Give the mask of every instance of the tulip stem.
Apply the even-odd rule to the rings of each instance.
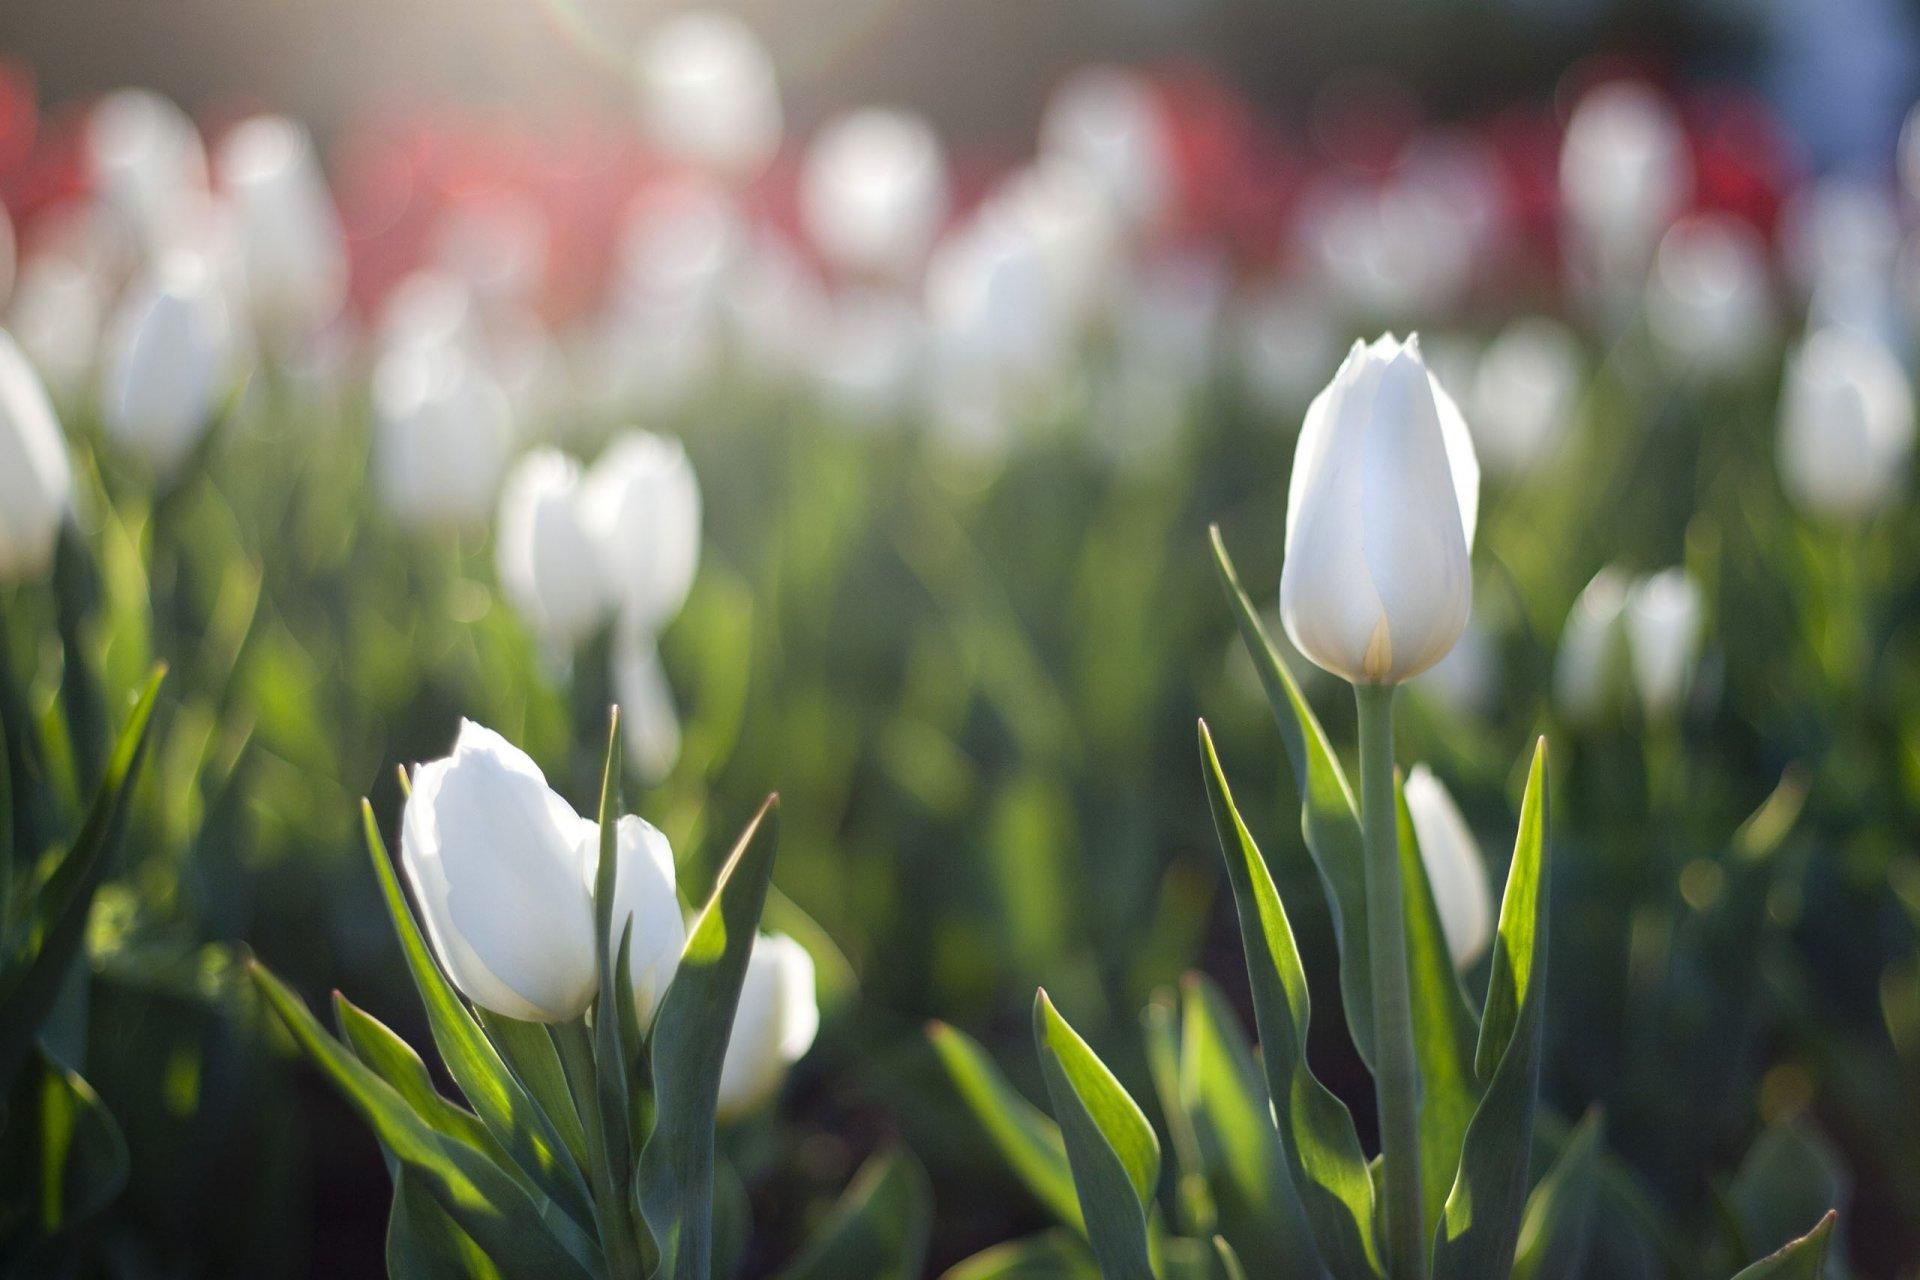
[[[637,1240],[637,1229],[625,1187],[614,1184],[607,1145],[591,1034],[583,1017],[551,1025],[552,1035],[584,1132],[599,1235],[609,1274],[617,1280],[643,1275]]]
[[[1419,1082],[1414,1046],[1400,868],[1394,779],[1393,700],[1395,685],[1355,685],[1358,717],[1366,895],[1374,1023],[1374,1069],[1387,1197],[1381,1215],[1388,1276],[1393,1280],[1424,1280],[1427,1273],[1418,1122]]]

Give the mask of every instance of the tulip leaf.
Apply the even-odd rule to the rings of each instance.
[[[119,1125],[88,1082],[39,1044],[34,1045],[4,1104],[6,1142],[0,1145],[0,1214],[8,1228],[0,1245],[0,1270],[11,1276],[48,1276],[68,1273],[74,1237],[119,1196],[129,1174],[129,1153]]]
[[[1202,1152],[1193,1114],[1183,1103],[1180,1079],[1180,1035],[1177,1023],[1177,1004],[1171,991],[1162,990],[1154,994],[1142,1014],[1148,1066],[1174,1158],[1174,1200],[1177,1228],[1184,1234],[1206,1238],[1215,1232],[1219,1213],[1208,1181],[1208,1164]]]
[[[1526,1203],[1533,1125],[1542,1050],[1547,952],[1548,860],[1547,843],[1546,742],[1541,738],[1533,755],[1502,907],[1476,1061],[1487,1088],[1467,1130],[1460,1161],[1435,1238],[1433,1275],[1436,1280],[1477,1280],[1510,1272]]]
[[[585,1138],[578,1112],[567,1086],[564,1071],[549,1028],[543,1024],[527,1022],[477,1008],[473,1011],[486,1035],[521,1086],[556,1129],[575,1166],[584,1169],[586,1160]]]
[[[1415,1052],[1421,1085],[1419,1123],[1424,1220],[1422,1239],[1440,1217],[1481,1092],[1474,1065],[1476,1025],[1457,976],[1400,778],[1395,779],[1398,841],[1407,932],[1407,954]]]
[[[1580,1280],[1585,1268],[1599,1194],[1599,1169],[1602,1140],[1601,1116],[1597,1111],[1589,1113],[1574,1130],[1557,1159],[1528,1199],[1516,1248],[1511,1280]]]
[[[1238,1243],[1237,1248],[1258,1275],[1284,1274],[1288,1268],[1301,1270],[1316,1251],[1291,1180],[1259,1065],[1225,997],[1210,980],[1198,972],[1187,974],[1183,986],[1180,1076],[1181,1107],[1192,1117],[1219,1213],[1219,1228]]]
[[[362,800],[363,831],[372,864],[405,958],[425,1007],[432,1036],[447,1070],[481,1121],[513,1159],[507,1170],[528,1187],[555,1199],[583,1228],[594,1221],[586,1184],[550,1117],[526,1092],[437,965],[402,890],[369,803]]]
[[[1224,1236],[1216,1235],[1212,1240],[1217,1259],[1219,1271],[1224,1280],[1247,1280],[1247,1273],[1233,1247]]]
[[[1101,1280],[1101,1273],[1083,1238],[1076,1233],[1060,1227],[1022,1239],[996,1245],[957,1264],[945,1273],[940,1280]]]
[[[132,799],[150,739],[151,718],[165,668],[156,668],[135,702],[113,750],[80,831],[69,848],[25,903],[23,923],[8,940],[19,948],[0,975],[0,1096],[4,1096],[32,1053],[36,1038],[80,955],[93,897],[123,837]]]
[[[782,1280],[915,1280],[922,1275],[931,1226],[933,1193],[926,1171],[910,1153],[896,1149],[872,1156],[862,1167],[824,1225],[801,1254],[781,1275]]]
[[[1358,1053],[1371,1070],[1373,1063],[1373,1001],[1366,912],[1364,839],[1354,794],[1319,723],[1273,643],[1238,578],[1217,526],[1210,530],[1216,565],[1244,641],[1273,711],[1300,798],[1302,835],[1328,897],[1339,956],[1339,981],[1347,1023]]]
[[[931,1023],[927,1032],[952,1082],[1016,1176],[1058,1220],[1077,1231],[1085,1230],[1064,1143],[1057,1125],[1046,1114],[1027,1101],[1004,1077],[980,1044],[947,1023]]]
[[[594,1276],[596,1248],[576,1222],[550,1200],[533,1198],[523,1185],[481,1152],[430,1127],[392,1086],[326,1033],[300,998],[257,962],[248,963],[253,982],[308,1057],[365,1120],[392,1158],[419,1179],[420,1188],[509,1275]]]
[[[1375,1188],[1349,1111],[1313,1074],[1306,1060],[1311,998],[1288,918],[1262,855],[1235,806],[1209,732],[1202,721],[1199,734],[1213,816],[1235,896],[1270,1097],[1287,1168],[1321,1258],[1338,1280],[1378,1276],[1381,1269],[1374,1232]]]
[[[342,1039],[365,1066],[379,1076],[407,1102],[419,1118],[440,1133],[480,1150],[502,1166],[508,1158],[490,1132],[474,1115],[441,1096],[434,1087],[428,1069],[415,1051],[396,1033],[336,992],[333,1001]]]
[[[1141,1109],[1040,990],[1034,1006],[1035,1037],[1044,1076],[1065,1144],[1088,1237],[1106,1280],[1155,1280],[1149,1252],[1149,1210],[1158,1179],[1160,1156],[1157,1138]]]
[[[711,1227],[715,1119],[720,1070],[769,885],[777,842],[777,797],[770,797],[737,842],[705,907],[694,921],[677,970],[661,1000],[651,1035],[655,1125],[642,1151],[635,1181],[640,1207],[660,1250],[659,1276],[679,1280],[706,1280],[712,1252]]]
[[[396,1164],[393,1171],[394,1191],[387,1233],[386,1262],[390,1280],[507,1280],[499,1268],[473,1238],[461,1228],[405,1166]]]
[[[630,953],[611,938],[618,859],[618,824],[621,812],[622,743],[617,706],[611,711],[598,810],[598,853],[593,890],[595,922],[594,945],[599,982],[596,995],[592,1071],[601,1136],[597,1147],[590,1136],[588,1149],[600,1157],[590,1161],[603,1244],[610,1272],[618,1280],[640,1274],[639,1232],[629,1191],[634,1167],[627,1062],[621,1024],[632,1019],[631,987],[615,980],[616,967],[623,973]],[[630,934],[631,920],[622,931],[622,942]]]
[[[1821,1280],[1825,1272],[1825,1259],[1836,1220],[1836,1213],[1830,1209],[1810,1233],[1787,1244],[1778,1251],[1738,1272],[1731,1280]]]

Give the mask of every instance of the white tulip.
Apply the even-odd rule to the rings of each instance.
[[[644,636],[654,636],[676,615],[685,600],[698,568],[701,530],[701,501],[697,478],[679,440],[631,430],[617,437],[588,472],[583,499],[587,521],[599,550],[600,563],[624,623]]]
[[[1234,310],[1232,322],[1240,377],[1258,407],[1273,415],[1295,410],[1318,388],[1324,369],[1337,359],[1341,337],[1327,304],[1308,290],[1278,282],[1256,287]]]
[[[800,214],[808,235],[826,260],[853,272],[903,279],[919,269],[945,215],[948,197],[945,158],[937,133],[922,117],[900,111],[871,108],[853,112],[830,123],[809,147],[799,185]]]
[[[208,164],[202,138],[192,120],[174,103],[145,89],[124,89],[105,96],[88,114],[85,147],[92,185],[129,246],[141,257],[152,256],[196,229],[207,213],[209,200]]]
[[[491,192],[463,200],[441,215],[433,235],[432,256],[440,268],[465,281],[474,294],[491,304],[522,304],[536,295],[548,267],[550,233],[544,213],[531,198],[504,192]]]
[[[233,326],[225,298],[207,262],[197,255],[177,251],[167,255],[123,302],[109,340],[101,407],[108,435],[146,461],[162,480],[172,476],[207,431],[235,377]]]
[[[1154,87],[1138,75],[1113,67],[1089,67],[1073,73],[1049,99],[1040,130],[1040,150],[1044,156],[1065,158],[1079,166],[1093,179],[1112,213],[1131,233],[1151,230],[1166,214],[1174,195],[1174,158],[1165,113]]]
[[[829,316],[829,302],[817,277],[783,238],[769,230],[757,235],[739,263],[734,284],[724,299],[726,326],[734,349],[752,374],[773,381],[788,380],[806,371],[816,335]]]
[[[1640,580],[1629,593],[1623,618],[1632,672],[1644,710],[1650,719],[1662,720],[1676,712],[1689,689],[1702,637],[1704,606],[1699,587],[1682,567],[1673,567]]]
[[[1499,656],[1495,641],[1477,617],[1471,617],[1460,639],[1444,658],[1417,679],[1416,686],[1436,699],[1457,715],[1483,715],[1492,702],[1498,686]]]
[[[741,20],[727,12],[695,10],[666,20],[648,36],[639,53],[636,80],[642,118],[654,142],[673,158],[735,177],[751,176],[771,158],[780,143],[782,114],[774,67],[764,46]]]
[[[578,462],[554,449],[542,449],[528,453],[513,466],[503,485],[496,531],[496,562],[501,585],[518,612],[542,636],[564,649],[578,645],[598,625],[609,609],[609,594],[584,509],[582,472]]]
[[[1864,274],[1885,279],[1899,250],[1901,231],[1899,211],[1892,193],[1878,185],[1855,178],[1827,177],[1797,192],[1781,212],[1778,237],[1788,274],[1804,293],[1811,294],[1832,275]]]
[[[453,985],[478,1006],[507,1017],[550,1024],[582,1015],[598,990],[593,900],[584,869],[598,858],[598,825],[582,818],[552,789],[529,757],[498,734],[470,721],[462,721],[452,755],[417,767],[403,815],[401,859],[435,953]]]
[[[51,567],[60,526],[73,504],[72,472],[60,426],[38,376],[10,334],[0,328],[0,583],[39,577]]]
[[[1574,723],[1593,723],[1613,700],[1624,678],[1626,660],[1622,622],[1631,583],[1621,571],[1611,567],[1601,570],[1580,593],[1564,625],[1554,670],[1554,699],[1561,716]]]
[[[846,290],[830,301],[826,316],[815,332],[810,371],[821,398],[834,413],[859,425],[873,425],[898,419],[909,409],[923,369],[927,339],[921,312],[910,300],[891,289],[858,288]]]
[[[1560,195],[1576,236],[1599,260],[1595,266],[1631,269],[1645,263],[1645,257],[1690,193],[1692,178],[1686,138],[1672,107],[1652,87],[1620,80],[1597,86],[1582,97],[1569,122],[1559,160]]]
[[[1785,488],[1798,504],[1814,515],[1841,520],[1858,519],[1885,505],[1904,486],[1915,437],[1914,401],[1906,375],[1892,353],[1873,337],[1857,330],[1833,327],[1814,332],[1788,357],[1781,408],[1779,462]]]
[[[1578,339],[1565,324],[1543,317],[1528,317],[1513,322],[1485,349],[1474,370],[1469,398],[1476,452],[1489,469],[1515,475],[1530,472],[1546,462],[1570,431],[1581,388],[1581,353]]]
[[[38,253],[23,261],[8,313],[8,327],[54,395],[64,404],[81,397],[93,384],[107,304],[107,291],[99,273],[64,253]]]
[[[616,701],[621,708],[621,726],[626,756],[639,776],[651,782],[661,780],[672,770],[681,750],[681,725],[675,699],[653,636],[624,623],[616,629],[611,660],[611,677]]]
[[[633,928],[629,944],[629,968],[638,1024],[646,1029],[674,975],[686,943],[687,931],[677,895],[675,866],[671,847],[664,833],[635,815],[622,816],[616,825],[617,855],[609,944],[616,952],[629,919]],[[597,871],[597,842],[584,867],[590,892]],[[598,827],[589,823],[597,837]]]
[[[1280,606],[1286,631],[1297,648],[1315,664],[1356,684],[1397,684],[1431,667],[1450,650],[1466,626],[1471,600],[1470,552],[1477,514],[1479,471],[1466,425],[1455,405],[1426,369],[1415,337],[1401,344],[1388,334],[1370,346],[1357,342],[1333,380],[1309,406],[1296,451],[1288,501]]]
[[[1680,221],[1663,237],[1647,287],[1646,306],[1648,327],[1662,352],[1677,366],[1717,377],[1747,372],[1765,352],[1774,332],[1774,305],[1764,242],[1749,224],[1728,214],[1699,214]]]
[[[344,305],[348,280],[345,237],[309,134],[302,127],[283,117],[261,116],[243,122],[226,135],[218,149],[216,167],[223,195],[231,215],[243,285],[254,323],[263,335],[287,346],[304,339],[330,321]]]
[[[493,509],[513,435],[509,401],[494,379],[470,357],[449,342],[397,347],[382,357],[374,378],[375,457],[381,494],[392,514],[401,522],[417,526],[482,524]]]
[[[1416,765],[1405,778],[1404,793],[1450,955],[1455,968],[1464,970],[1483,954],[1491,941],[1493,926],[1493,903],[1484,857],[1465,820],[1444,784],[1424,764]]]
[[[755,937],[721,1071],[718,1089],[718,1115],[723,1119],[735,1118],[764,1104],[777,1091],[788,1069],[810,1049],[819,1026],[814,963],[805,949],[790,937],[779,934],[763,934]]]

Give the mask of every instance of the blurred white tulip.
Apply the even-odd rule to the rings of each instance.
[[[222,139],[215,159],[223,200],[230,215],[241,277],[253,324],[267,342],[284,349],[307,339],[337,315],[346,301],[348,267],[344,233],[310,136],[300,124],[280,116],[258,116],[238,124]]]
[[[1511,322],[1483,352],[1475,368],[1468,399],[1477,455],[1489,470],[1516,475],[1530,473],[1549,460],[1570,431],[1581,390],[1582,360],[1579,340],[1568,326],[1547,317],[1526,317]]]
[[[1559,168],[1560,193],[1576,249],[1587,258],[1586,268],[1602,278],[1593,282],[1604,287],[1607,276],[1617,272],[1625,279],[1638,279],[1655,244],[1692,192],[1692,166],[1684,131],[1672,107],[1657,91],[1644,84],[1617,80],[1589,89],[1576,106],[1563,139]]]
[[[624,624],[646,638],[654,636],[679,612],[696,575],[701,547],[701,499],[697,479],[680,441],[640,431],[627,431],[615,439],[588,471],[583,498],[587,522],[598,548],[600,565]]]
[[[91,109],[86,123],[85,154],[92,186],[128,248],[141,259],[156,255],[185,237],[196,233],[209,211],[208,161],[200,133],[186,113],[168,99],[144,89],[123,89],[108,95]]]
[[[1890,190],[1858,178],[1826,177],[1795,192],[1782,210],[1777,234],[1788,275],[1804,294],[1813,294],[1830,276],[1859,274],[1885,278],[1890,271],[1900,246],[1901,228],[1898,207]]]
[[[14,582],[39,577],[51,567],[60,526],[73,504],[73,478],[64,437],[42,383],[9,332],[0,328],[0,582]]]
[[[662,832],[636,815],[626,815],[616,822],[617,856],[609,946],[617,954],[623,930],[632,922],[628,969],[632,985],[638,1025],[645,1030],[672,980],[685,946],[687,933],[677,894],[675,865],[670,843]],[[590,894],[597,870],[597,843],[583,866]],[[598,826],[589,824],[597,840]],[[623,720],[628,709],[622,705]]]
[[[646,37],[638,55],[636,79],[641,117],[655,144],[674,159],[730,176],[747,178],[764,166],[780,144],[783,120],[774,66],[764,46],[740,18],[719,11],[695,10],[666,19]]]
[[[1231,323],[1241,381],[1259,408],[1272,415],[1296,409],[1318,389],[1325,369],[1338,359],[1341,336],[1326,302],[1307,289],[1273,281],[1253,288],[1233,309]]]
[[[1155,88],[1139,75],[1114,67],[1088,67],[1072,73],[1056,90],[1048,102],[1040,128],[1040,154],[1076,163],[1093,181],[1122,228],[1135,235],[1154,230],[1169,212],[1175,193],[1174,153],[1164,109]]]
[[[806,372],[815,351],[815,336],[830,317],[830,304],[815,274],[784,239],[769,231],[761,232],[744,255],[724,304],[729,337],[748,374],[779,383]]]
[[[1448,790],[1424,763],[1412,767],[1404,781],[1404,793],[1452,962],[1457,970],[1467,969],[1486,951],[1493,933],[1493,903],[1485,862],[1480,848]]]
[[[492,513],[514,434],[510,406],[503,391],[488,373],[453,343],[438,342],[399,346],[382,356],[374,376],[375,459],[381,495],[394,518],[414,526],[478,526]]]
[[[1494,639],[1475,616],[1470,618],[1459,640],[1446,656],[1415,680],[1415,686],[1436,699],[1456,715],[1483,715],[1490,706],[1498,687],[1498,655]]]
[[[463,719],[451,756],[418,766],[403,814],[401,859],[435,953],[453,985],[478,1006],[506,1017],[548,1024],[582,1015],[598,990],[593,903],[586,868],[598,859],[598,824],[582,818],[551,788],[531,758],[492,730]]]
[[[898,420],[910,409],[920,385],[926,352],[925,324],[919,310],[909,299],[890,289],[857,288],[844,291],[829,302],[824,321],[816,329],[810,363],[815,388],[830,412],[861,426]]]
[[[1600,571],[1582,591],[1564,624],[1554,670],[1554,701],[1561,717],[1574,724],[1591,724],[1597,720],[1615,699],[1626,677],[1625,639],[1622,624],[1630,583],[1624,572],[1610,566]]]
[[[159,479],[171,478],[211,425],[236,378],[234,326],[225,299],[207,261],[198,255],[176,250],[163,257],[124,299],[109,338],[101,407],[107,433],[122,447],[145,460]]]
[[[624,621],[616,627],[611,662],[611,677],[616,702],[622,708],[621,725],[626,756],[636,773],[651,783],[665,778],[678,760],[681,744],[681,726],[677,706],[653,634]]]
[[[1281,578],[1281,611],[1287,633],[1299,650],[1317,665],[1355,684],[1398,684],[1433,666],[1455,645],[1469,617],[1472,589],[1469,557],[1477,514],[1479,471],[1466,426],[1456,406],[1427,370],[1415,336],[1401,343],[1388,334],[1370,346],[1357,342],[1333,379],[1309,407],[1298,443],[1288,497],[1285,558]]]
[[[1677,222],[1662,240],[1647,287],[1646,306],[1648,327],[1660,351],[1677,367],[1719,378],[1748,373],[1766,352],[1775,332],[1775,311],[1764,241],[1749,223],[1727,214],[1698,214]]]
[[[722,1119],[734,1119],[767,1103],[778,1089],[790,1067],[809,1050],[817,1033],[819,1022],[813,959],[799,943],[783,934],[761,934],[754,941],[720,1075],[717,1112]]]
[[[904,280],[919,270],[946,214],[948,195],[945,155],[937,134],[925,119],[903,111],[869,108],[846,114],[827,125],[809,147],[800,178],[799,195],[801,217],[808,236],[826,260],[850,272]]]
[[[433,233],[431,255],[438,267],[460,278],[487,305],[518,305],[533,301],[545,276],[549,254],[549,230],[544,213],[532,199],[507,191],[495,191],[461,200],[442,214]]]
[[[1704,607],[1700,589],[1683,567],[1672,567],[1638,581],[1627,597],[1624,621],[1630,665],[1643,708],[1650,720],[1665,720],[1677,712],[1691,685],[1703,635]]]
[[[1809,514],[1836,520],[1859,519],[1880,508],[1905,486],[1916,432],[1913,396],[1906,374],[1893,354],[1871,335],[1851,328],[1829,327],[1815,331],[1788,357],[1780,410],[1779,465],[1787,493]]]
[[[51,391],[63,404],[78,399],[93,386],[108,302],[106,286],[96,271],[64,253],[37,253],[23,261],[9,309],[8,326]]]
[[[605,617],[610,607],[610,594],[584,508],[584,483],[579,463],[554,449],[539,449],[525,455],[512,467],[503,485],[495,539],[497,571],[506,596],[535,632],[566,651],[581,643]]]

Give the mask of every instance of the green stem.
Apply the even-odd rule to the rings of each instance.
[[[611,1169],[599,1093],[592,1038],[584,1017],[552,1025],[551,1032],[584,1130],[591,1183],[596,1204],[597,1227],[610,1278],[626,1280],[644,1275],[638,1243],[638,1231],[627,1186],[616,1184]]]
[[[1427,1272],[1418,1127],[1419,1083],[1414,1047],[1395,803],[1392,706],[1395,686],[1356,685],[1361,763],[1361,789],[1375,1045],[1374,1069],[1387,1194],[1381,1215],[1390,1280],[1424,1280]]]

